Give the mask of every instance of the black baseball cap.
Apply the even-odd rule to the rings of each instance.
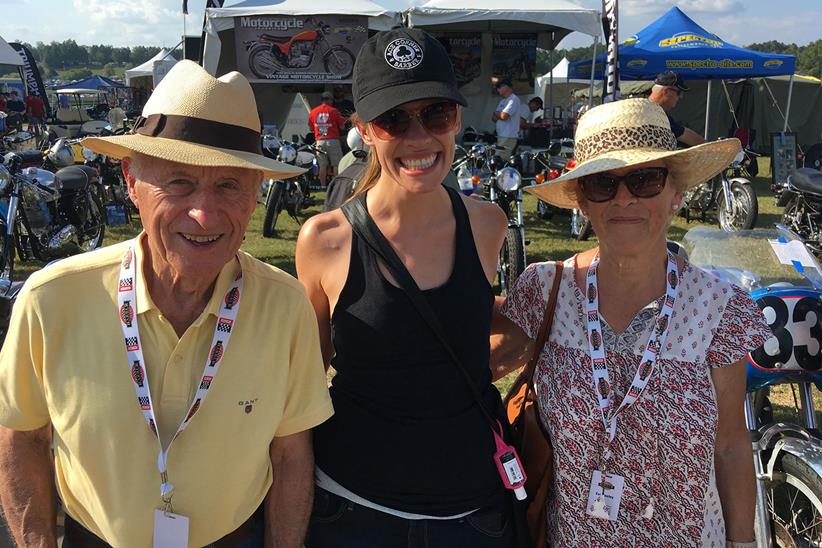
[[[673,71],[666,71],[659,74],[654,81],[655,84],[668,87],[674,87],[682,91],[689,91],[690,89],[685,84],[681,76],[677,73]]]
[[[388,31],[378,33],[368,39],[361,49],[354,66],[352,93],[356,111],[362,120],[367,122],[402,104],[423,99],[439,98],[454,101],[466,107],[467,102],[458,89],[450,58],[441,43],[427,32],[417,28],[396,27]]]
[[[505,86],[513,88],[512,81],[508,78],[503,78],[496,81],[495,88],[498,89],[503,86]]]

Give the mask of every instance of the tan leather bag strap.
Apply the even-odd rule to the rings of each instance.
[[[534,384],[534,377],[539,357],[552,327],[554,314],[557,302],[557,297],[562,275],[563,267],[562,261],[555,261],[555,273],[552,288],[537,338],[533,353],[527,365],[524,373],[527,380],[527,391],[533,390]],[[525,404],[528,398],[527,397],[522,400],[520,412],[524,410]]]

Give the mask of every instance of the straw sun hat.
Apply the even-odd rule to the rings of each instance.
[[[631,166],[657,160],[664,160],[679,189],[683,191],[701,184],[719,173],[730,164],[740,149],[740,142],[737,138],[710,142],[684,149],[676,150],[677,143],[664,110],[657,104],[645,98],[622,100],[598,106],[588,111],[579,121],[575,136],[575,156],[577,167],[553,181],[526,188],[530,192],[544,201],[563,208],[577,208],[577,179],[583,176]]]
[[[134,152],[183,164],[210,167],[236,167],[262,171],[267,178],[287,178],[303,173],[303,169],[265,157],[261,153],[260,123],[253,91],[248,81],[239,72],[232,72],[218,78],[212,76],[196,63],[186,60],[177,63],[154,90],[130,134],[126,135],[83,139],[82,145],[94,151],[120,160]]]

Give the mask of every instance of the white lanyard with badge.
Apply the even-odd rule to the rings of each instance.
[[[174,513],[172,505],[173,487],[168,478],[167,459],[171,445],[188,425],[201,406],[219,369],[223,357],[227,348],[239,307],[243,286],[242,271],[238,274],[225,296],[220,309],[210,349],[197,391],[185,417],[167,447],[163,449],[158,430],[137,323],[136,296],[135,284],[138,265],[133,247],[129,247],[122,260],[118,292],[118,307],[131,376],[135,389],[138,403],[149,428],[156,437],[160,448],[157,463],[161,481],[160,492],[163,507],[154,511],[154,523],[153,546],[166,548],[188,547],[188,517]]]
[[[647,385],[654,371],[658,357],[668,335],[678,282],[678,270],[676,258],[668,251],[666,273],[666,296],[657,316],[642,358],[629,388],[618,407],[614,407],[614,396],[607,367],[606,356],[599,310],[599,294],[597,276],[599,257],[594,258],[586,273],[586,314],[588,330],[588,343],[592,369],[594,389],[597,397],[605,432],[605,444],[598,469],[593,470],[586,512],[593,517],[615,521],[618,515],[625,483],[624,476],[607,473],[604,466],[611,454],[611,445],[616,435],[617,416],[636,402]],[[652,497],[642,517],[652,519],[654,508],[654,498]]]

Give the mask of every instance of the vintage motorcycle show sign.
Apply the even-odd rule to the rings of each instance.
[[[367,38],[367,16],[325,15],[322,20],[312,16],[268,16],[248,16],[235,18],[235,40],[238,70],[252,82],[305,83],[350,83],[355,57]]]
[[[482,44],[482,38],[480,33],[466,33],[438,32],[433,34],[443,45],[448,53],[452,63],[458,86],[462,86],[480,76],[481,70]]]

